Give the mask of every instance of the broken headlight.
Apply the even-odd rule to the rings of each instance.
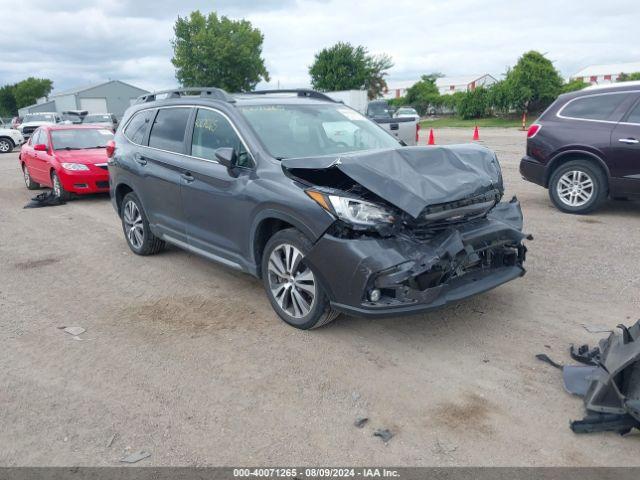
[[[305,192],[321,206],[334,215],[345,222],[357,225],[370,226],[382,223],[391,223],[395,220],[392,212],[383,206],[355,198],[332,195],[326,195],[317,191],[310,190]]]

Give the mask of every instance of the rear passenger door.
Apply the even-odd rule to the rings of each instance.
[[[617,124],[612,132],[611,139],[610,161],[611,165],[612,182],[616,183],[613,187],[621,193],[636,194],[640,195],[640,99],[635,104],[625,116],[621,122]]]
[[[187,227],[188,241],[194,247],[214,255],[218,260],[233,266],[242,265],[244,257],[241,253],[249,238],[249,218],[253,205],[245,194],[245,187],[251,180],[254,174],[252,157],[228,117],[220,111],[207,108],[198,108],[191,131],[190,156],[184,162],[185,174],[182,178],[182,197]],[[226,147],[234,148],[238,159],[238,167],[230,169],[218,163],[214,151]]]
[[[185,143],[186,128],[193,109],[189,107],[164,107],[158,109],[150,129],[147,148],[143,148],[138,152],[134,153],[134,160],[139,167],[140,174],[143,178],[141,185],[141,199],[149,220],[157,234],[181,241],[186,241],[186,234],[180,190],[181,186],[181,176],[183,169],[186,150]]]

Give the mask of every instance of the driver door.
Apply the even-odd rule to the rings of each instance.
[[[181,185],[181,194],[186,224],[188,241],[191,246],[208,253],[219,261],[235,267],[241,266],[244,260],[243,247],[247,242],[250,227],[249,218],[253,205],[245,191],[248,183],[254,178],[253,159],[227,116],[218,110],[206,108],[198,108],[191,130],[190,156],[185,157]],[[237,158],[237,167],[228,168],[218,163],[214,152],[219,148],[234,148]]]

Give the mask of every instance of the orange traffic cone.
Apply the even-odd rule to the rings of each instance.
[[[430,131],[428,141],[428,145],[435,145],[435,142],[433,129],[430,129]]]
[[[472,140],[474,141],[478,141],[480,140],[478,127],[476,124],[474,131]]]

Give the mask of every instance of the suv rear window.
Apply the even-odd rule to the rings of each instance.
[[[125,136],[134,143],[142,145],[147,131],[147,126],[151,118],[153,111],[151,110],[146,110],[137,113],[132,117],[124,131]]]
[[[184,139],[187,123],[191,112],[191,108],[164,108],[159,110],[152,127],[149,139],[149,147],[151,147],[178,153],[184,153]]]
[[[559,113],[560,116],[565,117],[581,119],[600,120],[609,120],[611,116],[617,108],[627,96],[626,92],[617,94],[606,94],[581,97],[573,100],[566,104]]]

